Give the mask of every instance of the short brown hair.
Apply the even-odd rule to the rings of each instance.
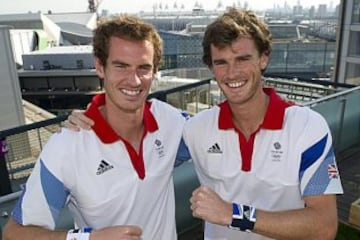
[[[202,45],[203,47],[203,61],[208,67],[212,67],[211,44],[219,48],[223,48],[229,45],[240,36],[248,36],[252,38],[260,55],[264,53],[270,55],[272,49],[271,42],[271,35],[266,23],[259,18],[253,11],[247,10],[240,10],[235,8],[231,8],[220,17],[219,17],[207,27],[204,36]]]
[[[150,41],[153,45],[154,49],[153,63],[154,67],[154,71],[156,71],[161,63],[162,51],[162,41],[159,35],[154,27],[135,16],[134,15],[123,15],[107,18],[100,19],[98,23],[97,27],[94,31],[93,40],[93,50],[94,56],[98,58],[102,65],[106,66],[106,62],[109,55],[109,42],[111,37],[117,37],[122,38],[127,40],[142,41],[146,40]]]

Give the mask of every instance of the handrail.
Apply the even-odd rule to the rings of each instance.
[[[166,95],[174,93],[193,88],[204,85],[209,84],[210,84],[212,79],[205,79],[207,80],[203,80],[196,82],[180,86],[174,87],[170,89],[157,91],[153,93],[149,94],[148,98],[156,98],[163,101],[166,101]]]
[[[33,123],[7,129],[0,131],[0,139],[6,138],[8,136],[28,131],[34,129],[39,128],[50,125],[54,124],[59,123],[62,121],[66,120],[68,116],[67,115],[63,115],[61,116],[60,116],[45,120]]]
[[[0,131],[0,139],[6,138],[8,136],[16,134],[34,129],[43,127],[48,125],[55,124],[59,123],[67,119],[68,115],[64,115],[56,117],[50,119],[33,123],[7,129],[3,130]],[[208,79],[206,80],[202,80],[198,82],[187,84],[169,89],[165,90],[157,91],[150,94],[149,93],[148,99],[152,98],[156,98],[163,101],[166,101],[166,95],[173,93],[178,92],[189,89],[208,84],[210,84],[211,80],[212,79]]]
[[[12,193],[2,196],[0,196],[0,204],[15,200],[21,195],[22,191],[19,191]]]
[[[337,98],[348,94],[352,92],[360,90],[360,86],[359,86],[349,89],[336,93],[326,96],[323,97],[309,102],[304,103],[303,105],[305,106],[309,106],[311,107],[322,102],[325,102],[331,99]]]
[[[198,184],[195,172],[189,174],[189,170],[193,170],[192,166],[186,166],[185,172],[178,169],[174,172],[174,177],[175,191],[178,198],[183,199],[187,199],[191,194],[191,190]],[[12,135],[47,126],[52,124],[56,124],[66,119],[67,115],[56,117],[51,119],[30,124],[5,130],[0,131],[0,139]],[[150,94],[148,98],[156,98],[165,101],[168,94],[179,92],[211,83],[212,79],[208,79],[197,82],[180,86],[171,89],[159,91]],[[347,98],[344,96],[360,90],[360,86],[349,89],[327,96],[302,104],[311,107],[312,107],[327,101],[338,98]],[[177,203],[177,217],[178,231],[186,231],[187,227],[193,225],[193,220],[191,217],[191,213],[185,212]],[[17,191],[0,197],[0,204],[9,205],[21,195],[21,191]],[[343,127],[341,126],[336,129],[337,131],[338,141],[342,140],[341,138]],[[343,107],[340,117],[344,122],[344,111],[345,105]],[[183,180],[187,180],[185,191],[184,189],[184,185]],[[343,121],[339,123],[343,126]]]
[[[29,163],[32,159],[36,159],[37,155],[42,149],[43,144],[45,143],[52,132],[56,131],[60,122],[64,121],[69,116],[65,115],[21,126],[11,128],[0,131],[0,140],[5,139],[9,147],[8,153],[4,154],[0,154],[0,195],[4,195],[12,192],[11,180],[10,179],[19,177],[23,174],[28,174],[23,170],[31,169],[32,167]],[[150,94],[147,98],[156,98],[162,101],[167,101],[167,95],[178,92],[186,91],[190,89],[195,89],[200,86],[211,84],[211,79],[207,79],[169,89],[155,92]],[[49,130],[45,136],[44,132],[40,133],[40,128],[46,128],[51,125],[57,125],[56,128]],[[36,134],[30,134],[20,135],[23,133],[34,132],[31,130],[36,130]]]

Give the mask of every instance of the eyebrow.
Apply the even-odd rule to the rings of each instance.
[[[119,64],[127,66],[131,66],[130,65],[120,60],[114,60],[110,63],[114,65],[119,65]]]
[[[114,60],[110,63],[114,65],[120,65],[129,66],[131,65],[127,63],[120,60]],[[136,67],[151,67],[152,69],[153,65],[148,63],[143,63],[145,64],[141,64]]]
[[[226,60],[221,58],[222,59],[214,59],[213,62],[215,64],[223,63],[227,61]]]
[[[253,55],[251,54],[245,54],[243,55],[237,56],[236,59],[244,60],[245,59],[249,59],[253,57]]]
[[[235,57],[236,60],[246,60],[252,58],[253,56],[252,54],[246,53],[248,54],[240,55]],[[220,58],[218,59],[214,59],[213,62],[215,64],[224,63],[222,62],[227,62],[224,58]]]

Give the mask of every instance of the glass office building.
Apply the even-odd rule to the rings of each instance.
[[[360,85],[360,18],[360,0],[355,0],[351,1],[341,1],[342,7],[342,11],[339,17],[341,33],[338,38],[338,48],[339,48],[337,60],[337,72],[336,70],[337,76],[334,78],[341,82],[347,83],[349,84]]]
[[[335,42],[321,41],[317,40],[307,41],[295,40],[275,39],[273,45],[273,50],[269,65],[264,75],[281,76],[292,78],[295,77],[310,79],[316,77],[330,77],[334,65],[335,57]],[[185,68],[193,68],[206,67],[202,62],[202,48],[201,44],[202,38],[202,33],[189,34],[161,31],[160,34],[164,41],[164,55],[162,69]]]

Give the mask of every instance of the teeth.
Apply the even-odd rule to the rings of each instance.
[[[232,88],[235,88],[240,87],[244,85],[244,82],[232,82],[227,84],[229,85],[228,86]]]
[[[122,89],[121,91],[125,94],[127,95],[134,96],[139,94],[141,92],[138,90],[130,90]]]

